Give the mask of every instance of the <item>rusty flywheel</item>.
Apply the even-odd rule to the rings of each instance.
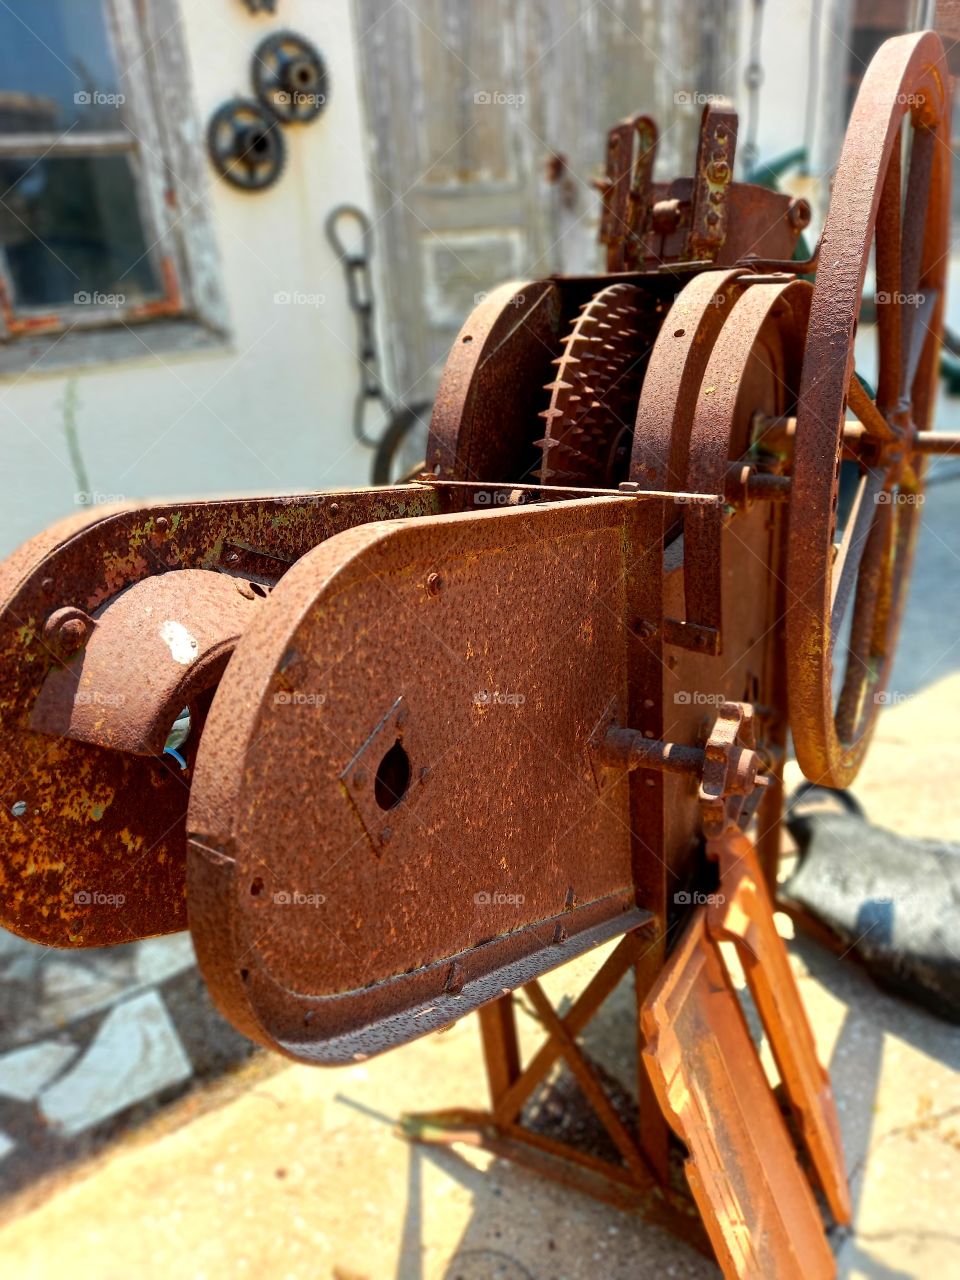
[[[839,162],[823,238],[826,249],[816,273],[797,414],[787,561],[787,654],[790,671],[790,719],[798,761],[807,777],[835,788],[850,785],[864,757],[891,668],[923,499],[923,458],[917,449],[919,432],[928,431],[932,414],[945,290],[950,190],[949,101],[947,69],[939,36],[927,32],[890,39],[872,62],[862,82]],[[856,372],[854,343],[870,249],[875,252],[877,315],[877,388],[871,395]],[[859,482],[852,509],[843,520],[838,511],[841,461],[853,444],[855,430]],[[903,166],[904,144],[909,149],[909,165]],[[846,422],[847,408],[859,422]]]

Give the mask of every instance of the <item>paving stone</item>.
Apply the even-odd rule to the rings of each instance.
[[[131,984],[125,965],[110,966],[102,963],[96,967],[76,958],[57,959],[46,962],[43,968],[43,997],[39,1012],[42,1025],[56,1027],[62,1026],[107,1007],[115,1002]]]
[[[7,930],[0,928],[0,965],[4,965],[8,960],[25,955],[31,952],[35,953],[38,958],[46,953],[46,948],[40,946],[16,935]]]
[[[157,985],[194,965],[196,960],[191,936],[188,931],[167,936],[146,940],[137,945],[134,962],[134,970],[137,983],[145,985]]]
[[[76,1055],[77,1047],[69,1042],[44,1041],[0,1055],[0,1096],[26,1102],[33,1101]]]
[[[118,1004],[107,1016],[89,1048],[72,1070],[40,1095],[40,1107],[45,1118],[67,1136],[79,1133],[126,1108],[190,1077],[192,1069],[161,998],[156,992],[151,991]]]

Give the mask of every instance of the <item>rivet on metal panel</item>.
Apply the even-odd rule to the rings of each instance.
[[[51,648],[61,655],[67,655],[77,652],[86,643],[96,624],[84,611],[73,607],[66,607],[51,613],[44,626],[44,639]]]

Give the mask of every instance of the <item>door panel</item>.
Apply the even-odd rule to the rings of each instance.
[[[366,110],[373,148],[377,260],[395,396],[408,401],[434,393],[447,350],[478,296],[509,278],[598,269],[597,232],[598,198],[590,183],[602,172],[607,127],[623,116],[644,109],[655,116],[662,132],[657,171],[666,176],[692,171],[700,106],[675,104],[674,94],[732,92],[736,85],[736,7],[732,0],[700,0],[674,5],[629,0],[455,0],[355,0]],[[566,158],[558,182],[548,180],[548,161],[559,152]]]

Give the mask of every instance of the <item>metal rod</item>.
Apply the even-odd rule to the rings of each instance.
[[[960,450],[960,433],[934,431],[918,431],[906,447],[923,454],[945,454]],[[773,417],[757,413],[754,419],[756,442],[760,443],[764,434],[779,431],[790,440],[795,436],[797,419],[793,416]],[[870,435],[869,429],[856,420],[847,420],[844,425],[843,440],[845,444],[857,444],[865,437]]]
[[[640,768],[651,769],[699,777],[702,771],[705,755],[702,749],[645,737],[636,730],[615,727],[608,730],[598,748],[598,753],[602,762],[606,765],[624,767],[629,770]]]
[[[917,433],[914,443],[916,451],[925,454],[946,454],[954,452],[960,453],[960,433],[952,433],[933,431]]]
[[[414,482],[432,487],[443,487],[465,488],[481,491],[515,491],[536,493],[546,497],[558,497],[566,494],[578,497],[603,496],[607,497],[668,500],[680,505],[691,504],[718,506],[724,500],[716,495],[696,493],[645,490],[626,483],[618,489],[571,486],[547,486],[524,483],[467,481],[441,478],[426,472],[416,477]]]

